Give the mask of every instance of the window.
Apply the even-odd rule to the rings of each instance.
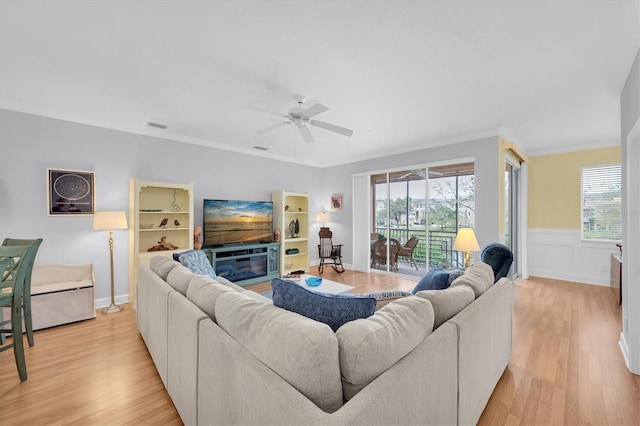
[[[581,183],[582,231],[582,238],[588,240],[621,240],[622,233],[621,220],[621,165],[608,165],[607,166],[587,167],[582,169]]]

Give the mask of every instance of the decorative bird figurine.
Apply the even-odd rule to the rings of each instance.
[[[164,227],[166,226],[168,222],[168,218],[164,218],[161,222],[159,226],[160,227]]]
[[[181,226],[180,225],[180,223],[177,219],[175,220],[174,221],[174,225],[177,227]]]

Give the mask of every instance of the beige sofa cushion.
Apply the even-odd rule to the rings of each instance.
[[[416,296],[424,298],[431,302],[434,310],[435,319],[434,320],[434,329],[439,327],[442,324],[454,316],[475,300],[475,294],[473,290],[470,286],[463,284],[441,290],[427,290],[419,291]]]
[[[172,258],[164,256],[155,256],[149,261],[150,269],[154,272],[164,280],[166,280],[169,272],[175,267],[180,264],[172,259]]]
[[[272,300],[258,293],[251,290],[248,290],[241,292],[245,295],[251,297],[251,298],[260,302],[264,303],[273,304]]]
[[[199,308],[212,318],[213,321],[216,321],[215,316],[215,302],[220,295],[226,292],[234,292],[234,290],[217,282],[209,276],[203,275],[193,275],[187,290],[186,297]]]
[[[414,296],[407,296],[384,306],[369,318],[352,321],[345,324],[337,330],[336,335],[339,345],[340,369],[342,376],[344,398],[348,401],[372,381],[409,353],[432,332],[434,321],[434,309],[428,300]]]
[[[257,358],[294,387],[325,412],[334,412],[342,406],[343,400],[338,353],[338,341],[329,326],[267,303],[257,301],[243,293],[227,292],[218,297],[215,308],[216,319],[220,327]]]
[[[237,291],[238,292],[242,292],[246,290],[243,287],[239,286],[225,278],[221,276],[216,276],[216,281]]]
[[[494,284],[494,274],[491,266],[483,262],[478,262],[468,268],[463,275],[459,277],[452,282],[451,287],[465,284],[469,286],[473,289],[476,298],[483,294],[486,290]]]
[[[182,265],[178,263],[167,275],[166,282],[177,291],[186,297],[187,290],[190,282],[194,275],[189,269]]]

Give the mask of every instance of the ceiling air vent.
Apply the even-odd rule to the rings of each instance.
[[[169,126],[163,124],[152,122],[147,122],[148,126],[157,128],[161,129],[165,129]]]

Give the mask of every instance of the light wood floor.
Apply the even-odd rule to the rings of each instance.
[[[514,318],[513,357],[497,386],[480,420],[481,425],[525,424],[542,425],[579,424],[640,424],[640,378],[627,372],[617,343],[621,325],[620,310],[608,288],[538,278],[518,281]],[[134,312],[127,307],[124,312],[87,321],[35,332],[36,346],[26,350],[29,379],[23,383],[19,381],[11,350],[0,353],[0,425],[59,425],[182,424],[162,384],[144,344],[136,329]],[[412,289],[415,281],[378,274],[365,274],[349,271],[339,275],[328,267],[323,277],[355,286],[354,292]],[[256,292],[270,290],[267,283],[251,286]]]

